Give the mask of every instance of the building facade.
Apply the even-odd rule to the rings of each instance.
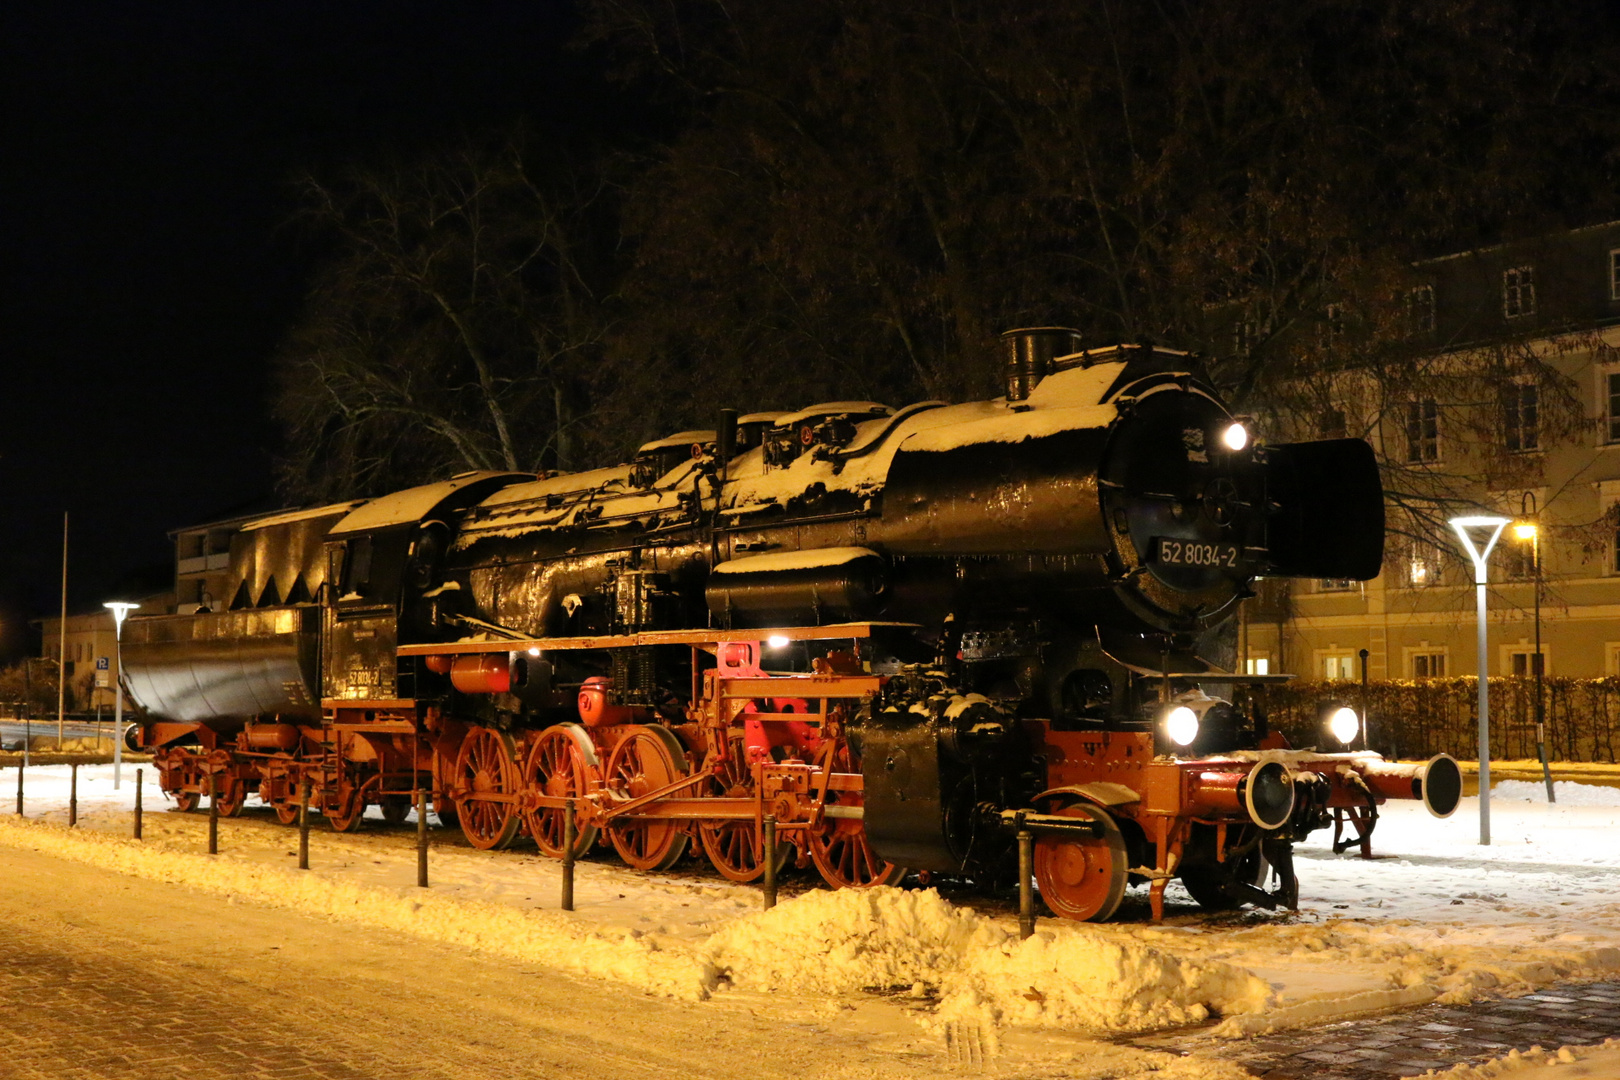
[[[1385,461],[1390,479],[1389,536],[1384,572],[1374,581],[1265,582],[1240,634],[1250,669],[1284,670],[1319,679],[1361,678],[1362,649],[1371,679],[1426,679],[1475,673],[1475,598],[1471,565],[1443,524],[1453,514],[1486,509],[1538,527],[1533,538],[1510,526],[1489,559],[1489,674],[1531,674],[1538,625],[1546,674],[1585,677],[1620,675],[1620,221],[1421,263],[1406,297],[1407,332],[1423,345],[1413,363],[1425,369],[1396,400],[1373,401],[1368,380],[1341,374],[1336,391],[1342,399],[1311,435],[1365,434]]]

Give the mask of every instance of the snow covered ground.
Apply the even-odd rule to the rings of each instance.
[[[532,852],[481,853],[445,838],[432,851],[432,889],[415,889],[414,837],[405,829],[336,836],[321,825],[312,830],[312,872],[296,871],[296,833],[259,815],[221,822],[221,856],[204,855],[206,816],[168,813],[146,770],[146,840],[128,840],[134,769],[126,764],[122,791],[112,791],[110,765],[79,768],[79,830],[65,830],[68,768],[42,765],[28,770],[24,820],[11,815],[15,770],[0,773],[0,846],[25,847],[137,876],[179,882],[225,897],[398,930],[695,1001],[723,993],[814,992],[836,998],[876,990],[906,1002],[922,1028],[944,1034],[970,1029],[991,1044],[1032,1031],[1090,1034],[1149,1030],[1221,1018],[1216,1037],[1235,1037],[1437,1000],[1461,1002],[1488,991],[1518,993],[1563,978],[1614,976],[1620,957],[1620,789],[1561,781],[1557,806],[1547,806],[1541,784],[1503,780],[1492,791],[1492,846],[1478,844],[1478,802],[1470,797],[1450,820],[1435,820],[1414,803],[1388,803],[1375,836],[1375,860],[1333,855],[1324,833],[1298,849],[1301,911],[1204,916],[1172,885],[1169,916],[1160,927],[1147,922],[1145,900],[1135,893],[1114,924],[1077,925],[1044,918],[1034,939],[1018,941],[1015,912],[1005,900],[972,900],[958,907],[923,889],[830,893],[804,880],[772,912],[761,912],[758,889],[733,885],[712,874],[646,875],[624,870],[610,856],[580,864],[575,914],[557,911],[560,867]],[[1620,1050],[1608,1048],[1559,1067],[1558,1077],[1620,1075]],[[1493,1067],[1527,1077],[1551,1066],[1532,1054]]]

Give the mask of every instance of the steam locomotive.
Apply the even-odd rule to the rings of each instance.
[[[1451,758],[1406,767],[1350,750],[1357,717],[1339,709],[1336,752],[1291,749],[1264,721],[1264,677],[1223,672],[1204,658],[1259,576],[1367,579],[1379,573],[1383,549],[1383,496],[1372,450],[1359,439],[1264,445],[1224,407],[1190,355],[1144,344],[1084,349],[1072,330],[1044,328],[1006,334],[1006,395],[965,404],[828,402],[790,413],[722,414],[717,431],[688,431],[645,445],[627,465],[569,474],[470,473],[374,499],[283,513],[244,524],[230,543],[234,594],[226,609],[132,620],[125,632],[125,680],[143,712],[133,740],[153,753],[164,791],[189,809],[207,792],[228,815],[254,794],[289,823],[305,799],[339,831],[357,827],[369,806],[398,823],[419,790],[480,849],[527,840],[561,857],[571,807],[577,854],[605,843],[632,867],[670,868],[695,845],[727,879],[754,881],[771,858],[814,868],[834,887],[894,884],[910,871],[991,880],[1007,873],[1015,830],[1035,832],[1034,872],[1047,907],[1071,919],[1108,919],[1132,881],[1146,882],[1155,919],[1175,878],[1206,908],[1297,903],[1291,845],[1314,829],[1351,822],[1364,842],[1385,798],[1417,798],[1441,816],[1456,808],[1462,782]]]

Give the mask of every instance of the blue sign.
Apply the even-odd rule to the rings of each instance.
[[[96,670],[101,671],[105,671],[109,670],[109,658],[104,656],[96,658]]]

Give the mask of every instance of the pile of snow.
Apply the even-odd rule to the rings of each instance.
[[[1446,1070],[1425,1072],[1421,1077],[1439,1080],[1492,1080],[1497,1077],[1510,1076],[1515,1080],[1571,1080],[1578,1077],[1620,1077],[1620,1040],[1610,1039],[1597,1047],[1564,1047],[1555,1051],[1534,1047],[1524,1051],[1513,1050],[1503,1057],[1478,1065],[1459,1065]],[[1578,1068],[1563,1067],[1579,1064]]]
[[[1272,997],[1266,982],[1226,963],[1188,961],[1139,942],[1118,939],[1078,926],[1054,926],[1024,941],[996,922],[947,902],[934,890],[873,889],[814,892],[732,923],[711,937],[706,953],[711,965],[738,987],[759,990],[793,989],[838,995],[865,990],[901,991],[940,999],[935,1015],[942,1023],[973,1019],[994,1026],[1015,1025],[1103,1031],[1139,1031],[1201,1022],[1210,1016],[1261,1011]]]

